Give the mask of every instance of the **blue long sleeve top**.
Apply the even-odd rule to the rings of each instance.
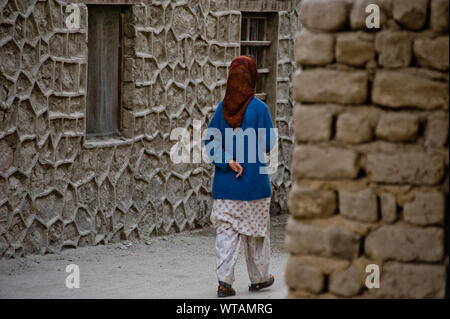
[[[220,102],[208,127],[204,140],[207,155],[215,166],[215,170],[212,191],[212,195],[214,199],[243,200],[248,201],[269,197],[272,195],[270,179],[267,173],[267,166],[264,155],[272,150],[276,143],[277,136],[273,127],[269,109],[265,103],[254,97],[248,105],[240,128],[236,132],[225,120],[222,113],[222,101]],[[227,165],[232,158],[243,166],[243,175],[236,179],[236,173]]]

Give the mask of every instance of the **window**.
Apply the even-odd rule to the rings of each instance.
[[[241,55],[249,55],[253,57],[257,63],[258,73],[258,77],[256,85],[256,96],[268,105],[271,113],[272,118],[274,120],[276,100],[277,55],[278,41],[277,31],[278,27],[278,13],[265,13],[243,12],[241,24]]]
[[[88,71],[86,125],[86,132],[88,136],[97,136],[118,134],[120,129],[122,102],[123,47],[122,24],[123,26],[123,15],[121,6],[93,5],[88,5]]]
[[[266,40],[267,19],[265,17],[253,16],[243,16],[241,27],[241,55],[250,55],[255,59],[258,69],[258,77],[256,85],[256,96],[262,100],[266,100],[267,94],[265,87],[266,76],[270,71],[266,68],[267,64],[266,62],[267,48],[270,46],[271,42]]]

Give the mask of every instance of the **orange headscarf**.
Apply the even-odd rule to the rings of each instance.
[[[255,60],[249,56],[239,56],[232,61],[229,72],[225,97],[222,106],[222,112],[226,121],[233,129],[241,126],[247,106],[254,96],[255,94],[255,89],[257,74],[257,68]]]

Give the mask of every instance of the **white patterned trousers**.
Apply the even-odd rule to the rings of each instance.
[[[251,283],[255,284],[267,281],[270,277],[269,271],[270,259],[270,236],[262,237],[257,237],[247,236],[239,233],[232,228],[218,227],[216,235],[216,248],[217,258],[216,256],[217,269],[216,269],[218,280],[232,285],[235,279],[234,270],[239,253],[241,238],[244,244],[244,248],[249,278]]]

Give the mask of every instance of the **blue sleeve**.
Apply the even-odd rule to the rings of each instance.
[[[265,153],[269,153],[274,147],[276,143],[277,139],[277,135],[273,125],[269,110],[266,106],[265,108],[263,117],[263,122],[261,126],[265,129],[265,134],[261,134],[259,135],[260,141],[260,145],[262,149]]]
[[[207,129],[204,142],[205,148],[206,153],[214,165],[219,168],[223,170],[227,170],[229,161],[233,159],[233,158],[229,153],[225,151],[224,145],[222,143],[222,133],[220,129],[220,125],[221,107],[219,106],[216,111]]]

